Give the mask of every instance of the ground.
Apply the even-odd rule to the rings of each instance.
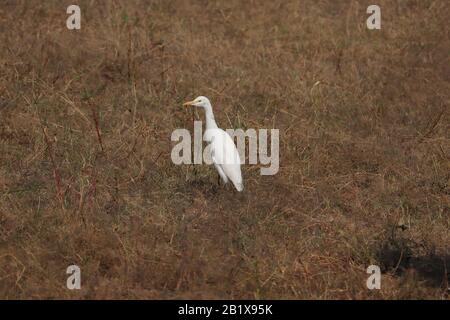
[[[4,0],[0,8],[0,299],[96,299],[237,298],[260,299],[448,299],[450,256],[450,125],[449,2],[445,0],[380,0],[382,30],[366,29],[368,1],[305,0],[301,1],[76,1],[81,9],[81,30],[66,29],[66,8],[75,1]],[[172,131],[179,128],[193,129],[193,119],[203,120],[203,112],[183,109],[182,103],[201,94],[210,97],[218,124],[223,128],[280,129],[280,171],[274,176],[260,176],[260,165],[243,166],[245,189],[241,194],[217,184],[217,174],[212,166],[174,165],[170,157]],[[81,268],[81,290],[68,290],[66,268],[73,263]],[[382,272],[380,290],[368,290],[366,283],[369,265],[378,265]]]

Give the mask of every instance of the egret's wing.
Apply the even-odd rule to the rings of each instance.
[[[243,187],[241,171],[240,164],[240,159],[238,151],[233,141],[229,135],[224,131],[220,129],[216,129],[211,144],[211,148],[214,155],[214,159],[216,164],[220,165],[223,171],[226,175],[233,183],[238,191],[242,191]]]
[[[228,183],[228,178],[224,172],[221,165],[214,163],[214,165],[220,176],[224,183]]]

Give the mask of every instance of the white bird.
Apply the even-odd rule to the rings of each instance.
[[[229,179],[240,193],[244,188],[240,165],[241,165],[239,154],[237,149],[232,139],[229,134],[217,126],[209,99],[203,96],[200,96],[192,101],[187,102],[182,105],[187,106],[194,106],[203,108],[205,110],[206,122],[206,130],[204,136],[204,140],[209,143],[211,159],[222,180],[226,184]]]

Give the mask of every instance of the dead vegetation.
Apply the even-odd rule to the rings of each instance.
[[[67,1],[4,1],[0,5],[0,287],[1,299],[74,298],[157,298],[412,299],[448,299],[450,224],[450,177],[449,52],[448,1],[428,0],[377,1],[382,9],[382,30],[369,32],[365,25],[367,4],[360,1],[188,1],[77,1],[82,10],[82,30],[69,32],[65,27]],[[216,186],[216,171],[206,166],[174,166],[170,159],[170,133],[176,128],[192,128],[192,115],[181,107],[182,102],[201,94],[211,97],[218,123],[224,128],[280,128],[280,172],[274,176],[260,176],[256,166],[246,166],[243,171],[246,189],[242,196],[226,192]],[[73,263],[81,266],[82,290],[72,292],[66,288],[66,268]],[[366,267],[377,263],[383,270],[381,291],[366,289]]]

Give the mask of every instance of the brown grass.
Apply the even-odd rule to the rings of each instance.
[[[82,30],[66,30],[66,8],[72,1],[8,1],[0,4],[0,193],[0,298],[52,298],[222,298],[351,299],[448,298],[450,259],[450,127],[449,2],[444,0],[377,1],[382,9],[382,30],[370,31],[365,27],[367,1],[306,0],[298,1],[77,1],[82,10]],[[180,104],[201,94],[211,98],[220,127],[280,128],[280,172],[274,176],[260,176],[258,166],[244,166],[245,191],[241,195],[216,186],[216,171],[208,166],[174,166],[170,159],[170,133],[177,128],[192,128],[192,117]],[[366,287],[366,269],[371,263],[383,267],[382,290],[369,291]],[[66,288],[66,268],[73,263],[81,266],[82,290],[72,292]]]

